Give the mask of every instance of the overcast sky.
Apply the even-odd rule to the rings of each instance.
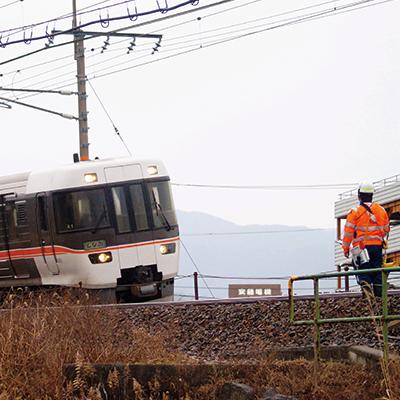
[[[127,54],[130,39],[110,38],[110,45],[101,53],[104,37],[86,41],[86,70],[90,83],[87,87],[88,93],[90,156],[104,158],[128,155],[128,151],[114,130],[109,116],[132,154],[153,156],[163,159],[169,171],[173,185],[176,207],[185,211],[201,211],[240,224],[276,224],[325,228],[335,228],[334,203],[345,189],[303,190],[277,190],[240,188],[245,187],[351,184],[366,179],[375,181],[398,174],[399,122],[400,1],[360,1],[358,7],[351,7],[352,1],[283,0],[233,1],[206,9],[201,7],[214,2],[201,0],[197,6],[187,5],[164,14],[158,13],[133,21],[126,19],[103,28],[100,24],[88,26],[85,30],[100,32],[136,25],[124,33],[163,34],[160,50],[152,56],[155,39],[137,38],[135,50]],[[3,144],[0,148],[0,173],[5,175],[72,162],[72,154],[79,152],[78,122],[13,104],[12,109],[0,108]],[[0,87],[41,89],[66,88],[76,90],[76,71],[72,45],[65,45],[0,65]],[[50,0],[32,1],[0,0],[0,39],[2,43],[23,39],[23,32],[3,32],[9,29],[26,26],[25,39],[45,35],[46,31],[70,29],[72,21],[68,18],[30,28],[31,24],[53,19],[72,12],[72,1],[57,2]],[[80,23],[126,15],[128,6],[131,13],[158,9],[156,0],[122,2],[114,1],[77,0],[78,10],[103,9],[80,16]],[[77,98],[45,94],[30,97],[17,92],[0,92],[1,96],[57,111],[77,115]],[[11,44],[0,50],[0,63],[42,48],[48,40],[41,40],[30,43]],[[190,187],[186,184],[240,187],[235,189]],[[67,34],[54,38],[54,44],[60,44],[73,38]],[[179,5],[181,1],[159,0],[160,7]],[[310,18],[318,12],[324,18]],[[172,18],[175,13],[184,13],[181,17]],[[148,22],[167,17],[171,17],[155,23]],[[121,2],[118,7],[103,8]]]

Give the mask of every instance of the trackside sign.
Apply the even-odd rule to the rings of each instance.
[[[272,296],[277,296],[281,295],[281,284],[229,284],[229,298],[246,297],[251,297]]]

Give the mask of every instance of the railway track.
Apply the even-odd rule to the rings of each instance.
[[[259,354],[268,352],[274,348],[313,347],[313,326],[293,326],[289,321],[288,296],[249,298],[188,301],[184,302],[123,304],[117,306],[119,324],[144,330],[162,337],[167,336],[168,345],[192,357],[206,361],[219,361],[248,354]],[[377,324],[366,322],[353,323],[330,324],[321,326],[321,346],[337,346],[364,345],[379,349],[382,341],[377,334]],[[365,316],[381,312],[379,301],[371,306],[361,297],[360,293],[321,294],[321,317],[326,318]],[[313,320],[313,305],[312,296],[295,296],[295,318]],[[400,291],[391,291],[389,295],[389,314],[400,314]],[[391,351],[399,351],[399,340],[392,340],[390,346]],[[392,332],[393,337],[398,336]]]
[[[288,296],[265,296],[267,297],[201,300],[193,300],[182,302],[153,302],[130,304],[106,305],[87,305],[83,302],[64,304],[68,310],[72,307],[83,307],[82,313],[76,313],[83,316],[92,309],[101,319],[101,325],[114,330],[113,340],[120,342],[123,346],[132,346],[132,336],[137,332],[144,331],[160,338],[171,351],[181,352],[190,357],[208,362],[221,362],[237,357],[248,357],[255,358],[254,354],[265,354],[276,348],[313,347],[314,338],[313,327],[308,325],[295,326],[289,322]],[[369,322],[330,324],[321,326],[321,346],[340,346],[363,345],[379,349],[382,341],[378,334],[378,324]],[[381,305],[379,301],[369,304],[358,292],[325,293],[320,295],[320,308],[321,318],[356,317],[360,316],[381,315]],[[313,320],[314,310],[313,295],[297,295],[295,299],[295,320]],[[389,314],[400,315],[400,291],[390,291],[388,300]],[[63,305],[37,303],[33,311],[41,309],[47,314],[62,309]],[[400,347],[399,334],[391,331],[390,336],[397,337],[390,342],[390,351],[398,351]],[[24,313],[23,303],[19,310]]]
[[[119,308],[127,308],[145,306],[172,306],[195,305],[201,306],[201,305],[224,304],[242,304],[262,302],[288,302],[290,296],[286,295],[279,296],[270,296],[248,297],[227,298],[215,299],[184,300],[182,301],[151,301],[139,303],[124,303],[116,305]],[[320,293],[319,296],[320,300],[347,298],[361,298],[361,292],[346,292],[325,293]],[[297,301],[307,300],[312,301],[315,297],[309,294],[307,295],[294,295],[294,300]],[[388,296],[400,296],[400,290],[388,290]],[[105,305],[106,307],[110,307],[110,305]]]

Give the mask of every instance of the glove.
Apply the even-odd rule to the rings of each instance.
[[[344,254],[345,257],[348,258],[349,258],[349,251],[345,251]]]

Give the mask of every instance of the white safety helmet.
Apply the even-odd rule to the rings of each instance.
[[[359,184],[359,189],[358,189],[360,193],[369,193],[373,194],[375,190],[374,187],[373,183],[369,181],[363,181],[363,182]]]

